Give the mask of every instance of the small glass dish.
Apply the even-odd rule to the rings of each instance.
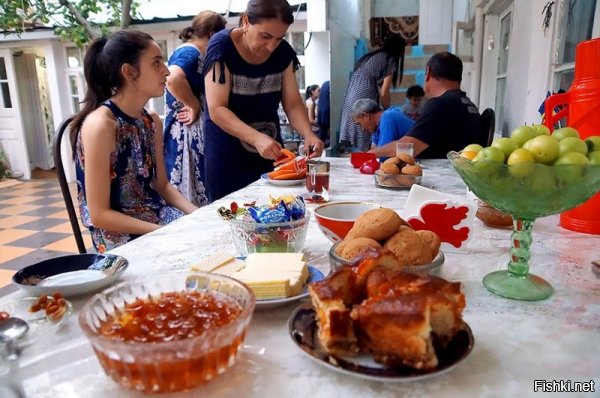
[[[240,256],[245,256],[250,253],[259,252],[299,252],[303,249],[310,217],[310,213],[307,211],[302,219],[280,223],[261,223],[251,222],[244,220],[230,220],[229,222],[235,246]]]
[[[255,296],[245,284],[226,276],[201,272],[169,271],[121,283],[94,296],[85,305],[79,315],[80,327],[88,338],[106,374],[123,386],[148,393],[173,392],[193,388],[217,377],[234,364],[245,337],[255,306]],[[118,336],[104,335],[115,329],[112,322],[117,322],[131,338],[125,341]],[[237,307],[232,319],[213,324],[202,323],[204,319],[218,319]],[[175,297],[176,301],[169,305],[157,305],[151,310],[143,303],[157,303],[166,297]],[[209,307],[196,309],[193,303],[208,303]],[[189,300],[176,298],[196,296]],[[136,322],[145,324],[136,329]]]
[[[445,260],[443,252],[439,250],[438,254],[431,263],[403,267],[402,271],[420,274],[427,274],[439,276],[441,272],[441,267]],[[331,270],[334,270],[344,265],[352,265],[355,261],[348,260],[339,256],[336,252],[336,247],[343,242],[338,242],[331,247],[329,251],[329,258]]]
[[[384,173],[380,170],[377,170],[374,175],[376,185],[384,188],[397,189],[406,189],[411,187],[415,184],[421,185],[422,176],[418,176],[405,174],[388,174]]]

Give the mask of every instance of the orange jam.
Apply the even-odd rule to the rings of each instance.
[[[185,292],[164,292],[159,296],[146,299],[139,299],[132,303],[126,305],[121,314],[116,318],[110,318],[100,326],[100,335],[123,341],[150,342],[164,342],[181,340],[201,335],[204,331],[223,326],[239,316],[242,310],[239,304],[230,298],[209,293],[201,293],[197,291]]]
[[[233,321],[242,313],[242,307],[230,297],[216,293],[185,292],[165,292],[157,296],[127,304],[121,312],[101,323],[99,333],[106,337],[121,341],[147,343],[133,346],[128,344],[115,349],[112,353],[95,348],[99,361],[108,375],[124,386],[148,393],[179,391],[189,389],[212,379],[232,365],[245,336],[245,328],[222,335],[217,335],[202,341],[190,340],[189,344],[182,340],[195,338],[202,339],[206,331],[216,329]],[[166,342],[175,342],[173,347],[162,345]]]

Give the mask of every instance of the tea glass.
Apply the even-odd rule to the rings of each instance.
[[[317,160],[311,160],[307,162],[307,173],[305,182],[306,188],[309,192],[322,193],[324,189],[329,191],[330,175],[330,163],[328,162]]]

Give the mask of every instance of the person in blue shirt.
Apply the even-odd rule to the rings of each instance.
[[[164,149],[165,163],[169,180],[181,193],[187,199],[197,206],[207,205],[208,201],[204,185],[205,179],[204,156],[205,149],[203,125],[204,79],[202,72],[203,60],[207,50],[209,40],[212,35],[224,29],[226,25],[226,21],[224,17],[214,11],[201,11],[193,20],[191,25],[183,29],[179,36],[184,43],[173,52],[168,61],[168,66],[170,74],[167,78],[167,89],[165,93],[165,101],[166,107],[164,133]]]
[[[363,130],[372,134],[372,145],[376,147],[380,147],[388,143],[399,139],[405,135],[413,125],[414,121],[405,115],[400,109],[393,107],[384,110],[378,103],[371,99],[360,99],[354,102],[351,113],[354,122],[358,124]]]

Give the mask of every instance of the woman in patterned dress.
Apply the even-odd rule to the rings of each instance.
[[[381,48],[363,55],[357,62],[345,93],[342,110],[340,132],[340,143],[351,146],[360,151],[367,151],[371,144],[371,134],[365,131],[357,124],[353,120],[351,112],[355,101],[361,99],[373,99],[385,108],[390,107],[390,89],[402,80],[404,64],[405,41],[400,35],[392,34],[385,41]]]
[[[208,203],[204,186],[204,141],[202,108],[204,85],[204,79],[202,73],[202,61],[207,49],[210,37],[215,33],[225,28],[226,20],[218,13],[211,11],[202,11],[193,20],[191,26],[187,27],[180,33],[179,38],[185,42],[173,52],[168,61],[170,74],[167,78],[167,90],[165,94],[166,110],[164,133],[164,151],[167,173],[170,183],[177,187],[184,197],[198,207]]]
[[[300,64],[292,47],[282,39],[294,20],[292,11],[286,0],[251,0],[240,22],[240,27],[222,31],[214,35],[210,41],[204,65],[205,86],[207,107],[205,130],[205,144],[206,186],[210,201],[214,201],[255,181],[264,173],[273,170],[273,160],[280,157],[282,145],[277,109],[281,102],[292,127],[303,137],[305,147],[312,149],[311,156],[320,156],[324,145],[312,131],[304,104],[299,93],[294,73]]]
[[[89,47],[84,60],[84,72],[88,88],[82,109],[75,117],[70,127],[70,136],[76,164],[78,195],[82,223],[89,228],[95,248],[101,253],[127,242],[145,233],[153,231],[186,213],[190,213],[197,208],[184,198],[169,182],[166,175],[163,154],[161,121],[157,115],[148,113],[143,107],[150,98],[162,96],[169,73],[158,45],[148,34],[137,31],[129,30],[116,32],[105,38],[96,39]]]

